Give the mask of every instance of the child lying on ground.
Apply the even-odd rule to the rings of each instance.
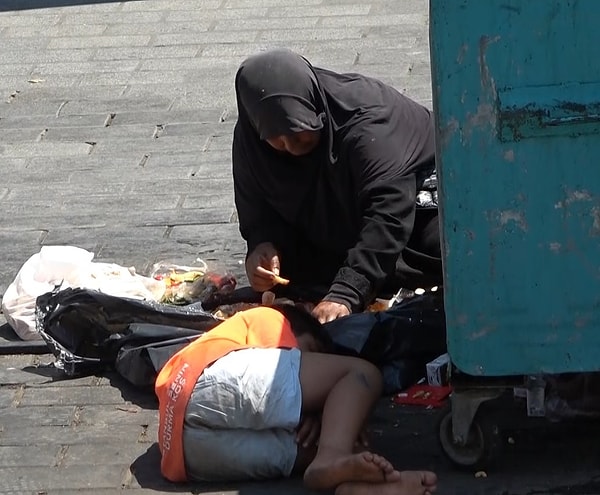
[[[374,404],[381,394],[382,380],[377,368],[363,359],[323,353],[329,346],[318,320],[295,306],[253,308],[236,314],[174,355],[162,369],[156,381],[156,392],[159,399],[159,443],[162,456],[161,471],[170,481],[227,481],[284,477],[303,471],[305,486],[315,490],[335,490],[336,495],[426,495],[435,492],[437,479],[434,473],[426,471],[397,471],[385,458],[366,451],[354,453],[355,444]]]

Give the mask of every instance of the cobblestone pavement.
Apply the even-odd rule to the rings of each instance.
[[[235,273],[244,284],[241,262],[245,251],[238,233],[232,198],[230,147],[235,115],[233,76],[242,58],[267,47],[284,46],[299,50],[315,64],[336,70],[357,71],[381,78],[427,106],[431,106],[427,0],[150,0],[115,2],[66,0],[0,0],[0,249],[0,295],[26,259],[43,245],[72,244],[94,251],[97,260],[135,267],[142,274],[159,259],[188,264],[197,257]],[[31,494],[145,492],[240,493],[304,493],[299,480],[217,486],[211,485],[173,486],[159,476],[156,444],[157,416],[153,395],[130,388],[112,374],[59,381],[49,364],[53,360],[40,345],[19,343],[4,324],[0,346],[0,492]],[[434,468],[441,476],[440,494],[599,494],[598,450],[587,428],[516,433],[497,469],[484,478],[453,470],[443,458],[436,441],[436,414],[431,411],[395,408],[382,399],[372,423],[374,443],[401,468]]]

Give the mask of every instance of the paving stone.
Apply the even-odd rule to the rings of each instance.
[[[0,76],[0,85],[6,88],[10,88],[10,92],[17,90],[21,91],[23,88],[27,86],[27,81],[30,77],[27,75],[7,75],[5,76]]]
[[[44,142],[68,141],[91,142],[97,143],[101,141],[112,142],[116,140],[143,138],[151,139],[155,128],[152,124],[147,124],[132,125],[116,127],[112,126],[80,126],[76,128],[59,127],[55,128],[49,127],[43,138]]]
[[[12,64],[2,64],[2,70],[4,75],[29,75],[33,69],[34,65],[31,63],[24,63],[22,64],[16,63]]]
[[[54,385],[37,388],[27,388],[19,402],[19,407],[51,405],[76,405],[93,404],[104,405],[121,404],[123,401],[119,390],[111,387],[99,387],[77,386],[69,387],[68,393],[62,393],[60,387]]]
[[[108,26],[104,34],[109,35],[138,35],[150,33],[156,34],[159,33],[183,33],[205,32],[212,28],[214,23],[213,19],[201,18],[193,22],[166,22],[160,19],[153,23],[143,23],[127,24],[121,23]]]
[[[56,114],[46,115],[42,116],[38,115],[33,116],[29,115],[14,115],[7,117],[0,117],[0,129],[21,129],[34,128],[42,130],[46,128],[69,127],[74,128],[90,126],[103,126],[109,114],[103,113],[102,114],[86,115],[61,115],[57,117]]]
[[[61,14],[45,15],[37,15],[34,13],[27,15],[16,15],[10,12],[0,15],[0,26],[4,27],[7,26],[19,26],[23,27],[40,26],[52,26],[58,24],[61,20]],[[0,10],[10,9],[6,3],[7,2],[3,2],[3,6]]]
[[[217,127],[214,123],[210,124],[206,123],[198,124],[166,124],[161,135],[172,136],[190,136],[193,138],[194,136],[212,134],[217,133],[225,135],[232,135],[234,126],[234,122],[230,122],[226,124],[222,124]]]
[[[115,126],[145,123],[150,123],[154,125],[163,125],[181,123],[191,124],[196,123],[205,123],[220,124],[223,117],[227,122],[235,122],[235,116],[225,108],[216,108],[210,107],[197,110],[184,109],[176,111],[170,110],[155,112],[143,111],[143,108],[138,111],[127,111],[116,113],[111,125]]]
[[[117,47],[125,45],[132,46],[147,46],[151,40],[151,37],[147,35],[141,35],[131,36],[106,36],[66,37],[54,38],[49,41],[48,46],[49,49],[76,49],[82,47],[88,48],[97,47]]]
[[[93,441],[100,443],[114,444],[127,443],[136,443],[144,430],[144,427],[127,424],[123,425],[116,425],[86,425],[82,427],[76,426],[45,426],[29,425],[26,429],[22,424],[20,429],[9,427],[4,429],[0,437],[0,446],[27,446],[39,444],[83,445]],[[94,464],[94,460],[90,460],[90,464]]]
[[[277,7],[278,9],[283,7],[296,5],[296,3],[292,0],[226,0],[224,4],[224,8],[248,8],[253,6],[260,7]],[[320,5],[322,0],[306,0],[301,3],[303,7]],[[304,11],[305,15],[310,15],[308,11]]]
[[[91,60],[96,51],[91,48],[80,48],[76,50],[65,49],[63,50],[37,50],[29,46],[24,47],[22,45],[19,50],[10,50],[6,49],[0,50],[0,63],[45,63],[58,62],[81,61]]]
[[[334,28],[330,29],[295,29],[281,32],[269,31],[262,31],[256,41],[271,41],[276,40],[280,43],[290,40],[314,40],[351,39],[361,39],[363,36],[363,30],[359,28]]]
[[[281,48],[282,44],[276,40],[271,41],[265,41],[249,43],[216,43],[206,46],[202,50],[202,57],[240,57],[245,58],[255,53],[275,48]],[[285,47],[303,54],[309,43],[296,40],[292,40],[285,43]]]
[[[323,27],[343,27],[358,26],[362,27],[375,26],[397,26],[408,25],[411,31],[413,25],[426,25],[428,21],[428,16],[420,13],[408,14],[388,14],[365,16],[352,15],[352,12],[348,12],[340,5],[340,13],[336,15],[332,14],[327,15],[323,15],[320,24]],[[418,33],[419,35],[423,32],[419,29]]]
[[[126,95],[117,99],[101,99],[103,100],[87,99],[69,100],[67,104],[61,109],[61,115],[69,116],[72,115],[81,115],[101,113],[105,114],[145,110],[168,110],[172,105],[174,98],[169,95],[163,95],[154,93],[151,98],[139,100],[140,93],[149,93],[142,91],[136,93],[132,91],[128,91]],[[104,86],[87,86],[89,93],[93,95],[98,89]],[[115,91],[115,86],[105,86],[105,87]]]
[[[191,8],[202,10],[218,9],[221,5],[223,0],[154,0],[151,2],[130,2],[124,3],[122,7],[123,11],[137,11],[158,10],[162,11],[175,10],[187,10]]]
[[[130,72],[136,69],[139,64],[138,60],[131,60],[127,61],[121,60],[110,60],[102,61],[96,60],[94,61],[64,62],[38,63],[35,66],[35,72],[46,74],[62,74],[66,73],[75,74],[92,74],[100,72],[107,72],[111,73],[122,72]]]
[[[40,134],[43,129],[40,127],[36,128],[30,128],[6,129],[1,131],[0,134],[3,143],[13,143],[21,141],[34,141],[39,138]]]
[[[125,24],[130,26],[137,24],[156,23],[161,21],[164,16],[164,12],[158,11],[146,11],[126,12],[122,11],[116,12],[97,12],[91,13],[71,12],[67,11],[60,16],[60,24],[69,25],[88,25],[100,24],[110,26]]]
[[[105,72],[94,74],[84,75],[80,83],[81,86],[94,85],[106,85],[119,84],[123,85],[136,84],[177,84],[185,81],[188,78],[184,72],[166,71],[146,71],[124,72]]]
[[[8,194],[5,200],[14,200],[12,212],[27,215],[27,204],[44,206],[50,204],[58,211],[65,198],[74,193],[77,194],[76,186],[68,186],[63,182],[49,183],[48,181],[44,184],[47,188],[47,193],[44,198],[40,198],[35,194],[36,184],[30,182],[25,184],[18,184],[10,189]],[[90,194],[101,195],[105,195],[110,194],[114,197],[118,197],[128,190],[129,185],[125,183],[114,183],[110,185],[99,184]],[[51,215],[55,212],[46,212],[45,215]],[[29,218],[34,218],[30,211]],[[69,213],[65,211],[63,213]]]
[[[313,17],[293,17],[261,18],[249,19],[245,18],[241,19],[229,19],[216,22],[214,29],[217,31],[237,31],[274,29],[273,30],[304,28],[311,28],[316,26],[321,18],[315,16]]]
[[[20,428],[26,429],[32,426],[43,427],[48,427],[52,426],[59,427],[72,425],[76,410],[75,406],[48,406],[17,407],[9,407],[2,409],[2,418],[0,423],[7,427],[19,429]]]
[[[200,153],[206,146],[206,140],[210,136],[206,136],[204,140],[200,138],[191,140],[186,136],[172,136],[166,135],[156,139],[151,137],[134,139],[130,138],[126,138],[113,141],[98,141],[94,147],[94,153],[121,153],[133,149],[138,149],[144,153],[155,153],[176,152],[196,150]],[[213,145],[213,141],[220,141],[221,137],[215,137],[210,139],[209,149],[216,149],[217,143]],[[2,149],[0,146],[0,157],[2,154]],[[23,156],[21,155],[12,155],[15,156]]]
[[[61,116],[86,115],[101,113],[107,114],[118,110],[127,110],[132,108],[139,109],[139,103],[132,102],[126,98],[112,99],[111,96],[117,98],[122,94],[125,88],[118,89],[118,86],[87,86],[85,90],[76,87],[60,90],[56,88],[36,88],[35,93],[24,91],[20,93],[7,105],[3,106],[3,113],[6,118],[18,115],[28,115]],[[168,108],[170,100],[165,103],[156,103],[156,106],[163,105]],[[150,101],[145,104],[150,107]]]
[[[0,368],[0,386],[11,385],[16,385],[25,383],[29,384],[40,383],[47,383],[50,381],[47,377],[35,374],[35,368],[28,363],[27,365],[22,368],[12,365],[5,368]],[[30,362],[32,356],[28,356]]]
[[[69,26],[61,25],[47,26],[48,25],[6,27],[2,33],[3,38],[34,38],[39,36],[50,37],[88,36],[94,36],[103,34],[107,29],[107,25],[100,24],[88,25],[75,24]],[[23,40],[29,44],[31,40]]]
[[[267,7],[258,8],[255,6],[250,8],[223,8],[213,11],[208,11],[203,9],[189,10],[179,10],[166,12],[165,22],[183,22],[208,19],[212,20],[231,19],[254,19],[266,16],[269,11]]]
[[[12,10],[16,10],[35,9],[35,14],[46,15],[52,15],[65,12],[76,13],[99,12],[120,10],[120,5],[116,2],[111,2],[96,4],[79,4],[72,1],[64,1],[58,5],[48,6],[48,4],[39,0],[3,0],[3,5]]]
[[[234,205],[234,200],[232,195],[231,197],[218,194],[210,194],[199,196],[194,196],[190,194],[184,196],[183,201],[182,208],[198,209],[208,203],[217,208],[227,208],[231,211],[233,211]]]
[[[362,4],[358,2],[346,5],[318,5],[322,2],[303,2],[302,7],[294,6],[285,6],[270,10],[268,15],[279,17],[298,17],[309,18],[315,16],[319,17],[336,16],[355,16],[365,22],[358,25],[363,25],[368,22],[369,17],[366,16],[370,11],[372,7],[370,4]]]
[[[166,193],[167,194],[190,193],[196,193],[201,190],[209,191],[213,193],[220,192],[228,192],[232,190],[231,180],[227,179],[221,179],[209,177],[196,177],[185,180],[173,180],[168,183],[157,183],[154,181],[138,181],[132,185],[131,191],[136,193],[140,192],[146,194]]]
[[[49,468],[53,467],[60,448],[59,446],[51,446],[47,445],[42,448],[39,446],[0,446],[0,470],[9,467],[17,467],[26,469],[34,467],[44,467]],[[2,487],[6,490],[6,484]]]
[[[105,408],[99,409],[95,407],[86,406],[82,407],[78,414],[78,424],[83,425],[111,425],[115,424],[119,425],[123,424],[134,425],[148,425],[157,423],[158,414],[157,410],[144,409],[138,405],[133,404],[129,405],[116,405],[111,408]]]
[[[17,388],[13,386],[11,387],[0,387],[0,412],[2,412],[12,404],[16,394]],[[0,432],[1,435],[1,429]]]
[[[214,79],[218,82],[216,88],[210,88],[199,85],[188,91],[172,91],[176,96],[170,109],[177,111],[195,109],[202,111],[209,109],[219,108],[222,112],[233,108],[235,68],[230,70],[226,70]],[[196,83],[199,79],[191,74],[187,84]]]
[[[153,39],[153,45],[156,46],[182,45],[195,44],[205,44],[217,42],[224,43],[228,43],[244,41],[249,42],[254,41],[258,35],[256,31],[252,31],[220,32],[206,32],[190,33],[168,34],[158,34]]]
[[[100,48],[94,51],[94,60],[106,60],[110,61],[127,60],[140,60],[149,59],[154,60],[164,58],[178,57],[185,58],[194,57],[199,53],[200,49],[197,45],[188,45],[186,46],[178,45],[172,46],[148,47],[128,47]]]
[[[37,142],[31,143],[0,144],[0,156],[25,157],[43,156],[50,155],[59,156],[88,155],[92,149],[92,145],[85,143],[81,143],[75,142],[71,143],[65,142],[58,142],[54,143],[48,142]]]
[[[17,51],[23,46],[23,42],[20,38],[15,38],[3,37],[2,44],[2,51]],[[39,37],[37,38],[28,39],[27,46],[28,49],[33,49],[42,50],[49,46],[52,41],[55,41],[49,38],[45,37]]]
[[[96,488],[109,488],[116,490],[120,488],[121,480],[126,472],[126,468],[116,469],[111,465],[95,465],[91,459],[90,464],[84,471],[79,465],[70,468],[50,469],[42,467],[20,468],[0,468],[0,479],[4,480],[3,489],[7,493],[26,490],[30,493],[45,493],[55,490],[62,490],[69,489],[73,490],[92,491]]]
[[[171,70],[175,71],[179,70],[188,71],[208,71],[202,73],[204,78],[210,75],[209,69],[220,69],[228,72],[237,70],[244,57],[240,56],[232,57],[222,57],[218,58],[199,56],[194,58],[184,58],[182,57],[167,59],[142,60],[139,67],[140,71],[163,70]]]
[[[70,445],[66,450],[61,465],[62,468],[68,468],[77,466],[86,467],[90,467],[95,465],[112,466],[128,465],[144,452],[146,446],[145,443],[131,442],[120,442],[119,444],[103,443],[97,443],[89,445]]]

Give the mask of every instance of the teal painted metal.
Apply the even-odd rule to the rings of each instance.
[[[496,376],[600,370],[600,147],[600,0],[430,0],[430,34],[433,90],[440,189],[447,322],[449,352],[458,369],[473,375]]]

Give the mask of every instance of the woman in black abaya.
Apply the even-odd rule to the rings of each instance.
[[[324,322],[362,310],[376,297],[389,297],[400,288],[431,287],[442,283],[437,206],[419,207],[417,196],[425,182],[435,171],[433,118],[429,110],[377,80],[356,74],[340,74],[313,66],[303,57],[288,50],[273,50],[250,57],[240,65],[235,82],[239,116],[233,138],[233,179],[241,234],[247,243],[246,271],[251,285],[257,291],[269,290],[277,284],[276,274],[289,279],[288,291],[311,294],[316,304],[313,314]]]

